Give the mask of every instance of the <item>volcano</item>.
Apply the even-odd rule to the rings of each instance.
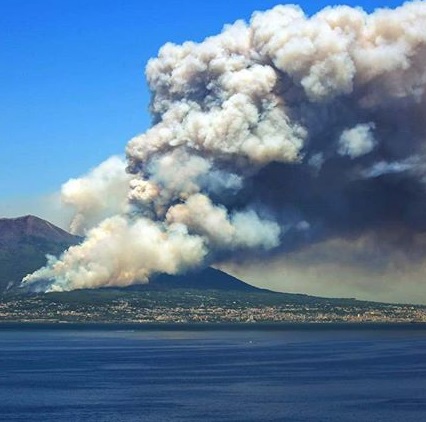
[[[47,221],[31,215],[10,219],[6,218],[0,219],[0,293],[13,289],[19,284],[23,277],[46,264],[46,254],[58,256],[68,248],[81,242],[82,238],[71,234]],[[234,277],[214,268],[206,268],[197,271],[179,275],[160,274],[152,278],[149,284],[136,284],[123,289],[132,291],[145,290],[194,289],[203,290],[207,289],[252,292],[260,290]]]

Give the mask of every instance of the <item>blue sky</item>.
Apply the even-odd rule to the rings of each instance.
[[[0,0],[0,82],[1,88],[0,111],[0,216],[10,213],[26,214],[34,212],[34,201],[39,202],[49,194],[59,190],[61,184],[72,177],[77,177],[112,154],[121,154],[128,139],[146,129],[151,122],[148,111],[149,95],[144,76],[144,65],[166,41],[178,43],[188,40],[200,41],[205,37],[219,32],[225,23],[230,23],[240,18],[248,20],[253,11],[267,9],[283,2],[268,0],[218,0],[211,2],[184,0],[143,1],[139,0]],[[358,5],[369,11],[377,7],[395,7],[402,1],[300,1],[301,5],[309,15],[328,5],[341,4]]]

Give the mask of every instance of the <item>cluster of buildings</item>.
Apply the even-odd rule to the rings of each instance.
[[[107,322],[124,323],[135,322],[140,323],[163,322],[167,323],[206,322],[248,323],[263,322],[327,323],[332,322],[375,322],[379,323],[394,322],[426,322],[426,307],[422,306],[387,304],[378,304],[354,301],[354,304],[340,305],[334,305],[330,303],[308,304],[296,303],[285,303],[278,305],[253,305],[248,302],[243,304],[235,302],[222,306],[217,304],[201,303],[197,305],[167,304],[167,306],[159,304],[152,304],[148,306],[134,299],[119,299],[89,303],[54,301],[47,296],[37,296],[24,299],[10,299],[0,302],[0,321],[87,322]]]

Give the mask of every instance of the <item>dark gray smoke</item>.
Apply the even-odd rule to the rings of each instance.
[[[421,260],[425,257],[426,209],[424,151],[426,128],[426,3],[414,1],[394,10],[379,10],[372,14],[348,7],[327,8],[308,19],[298,6],[278,6],[271,10],[254,14],[249,24],[240,21],[224,28],[223,32],[200,43],[166,44],[147,65],[146,74],[152,93],[153,126],[145,133],[131,140],[127,147],[127,163],[113,159],[83,178],[68,182],[63,189],[64,200],[76,207],[77,214],[73,224],[74,232],[86,233],[86,242],[67,251],[60,259],[52,258],[47,266],[26,277],[26,281],[51,280],[49,291],[147,282],[152,274],[163,272],[173,274],[228,258],[288,253],[328,239],[340,238],[349,241],[365,236],[379,243],[386,242],[389,256],[396,250],[403,250],[408,259]]]

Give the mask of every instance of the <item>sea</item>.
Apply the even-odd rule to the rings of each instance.
[[[162,325],[14,324],[2,323],[0,327],[0,421],[60,421],[126,422],[135,421],[284,421],[288,422],[321,421],[355,422],[364,421],[387,422],[392,421],[417,422],[426,420],[426,326],[422,324],[349,325],[329,324],[300,324]]]

